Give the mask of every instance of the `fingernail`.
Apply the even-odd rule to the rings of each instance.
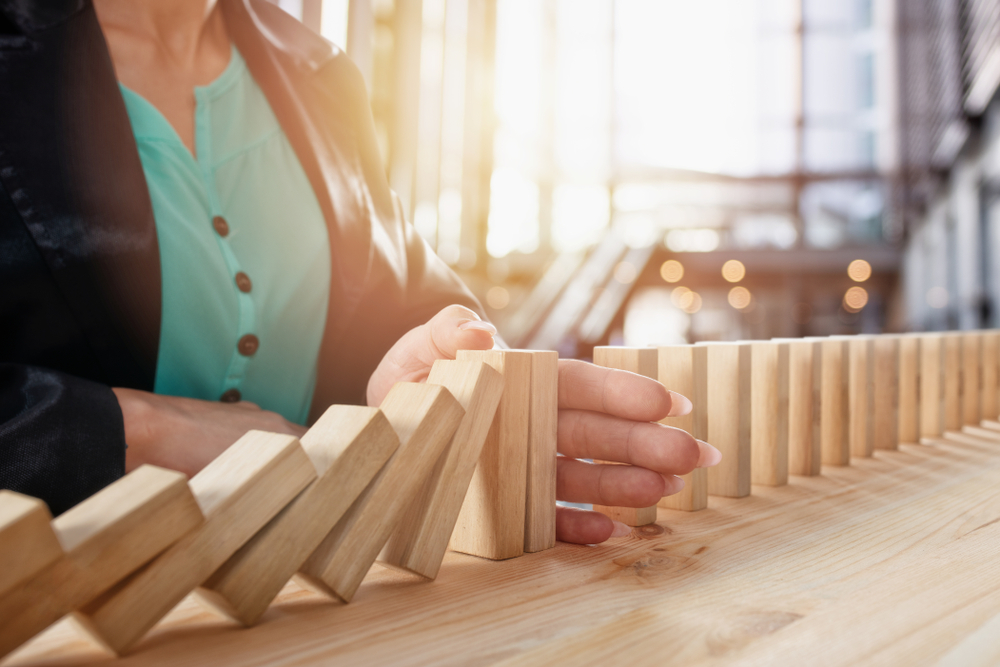
[[[624,523],[617,521],[613,521],[614,529],[610,537],[612,538],[628,536],[632,533],[632,528]]]
[[[698,440],[700,451],[700,458],[697,467],[709,467],[717,465],[722,459],[722,454],[718,449],[706,442]]]
[[[674,391],[669,391],[671,398],[671,407],[668,413],[669,417],[683,416],[689,414],[693,408],[692,402],[686,397]]]
[[[664,497],[678,493],[685,487],[685,481],[680,477],[673,475],[662,475],[665,481],[665,485],[663,495]]]
[[[476,330],[488,332],[491,335],[497,335],[497,330],[495,326],[488,322],[477,320],[470,320],[459,325],[459,329],[464,331],[467,330]]]

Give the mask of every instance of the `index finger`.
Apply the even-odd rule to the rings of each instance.
[[[680,394],[667,390],[660,382],[635,373],[602,367],[576,360],[559,360],[559,407],[600,412],[635,421],[658,421],[666,417],[687,414],[691,409],[691,402]]]

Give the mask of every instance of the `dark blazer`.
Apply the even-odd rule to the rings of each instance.
[[[123,419],[111,386],[152,390],[156,368],[161,309],[160,261],[152,209],[133,134],[101,29],[89,0],[0,0],[0,486],[45,499],[54,513],[60,513],[124,474]],[[229,34],[270,103],[313,186],[328,227],[332,259],[330,299],[312,411],[313,418],[333,403],[363,403],[367,380],[385,352],[404,333],[452,302],[482,310],[454,273],[434,255],[409,224],[384,178],[364,83],[356,67],[337,49],[265,0],[221,0]]]

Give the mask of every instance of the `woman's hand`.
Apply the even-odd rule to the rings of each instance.
[[[266,411],[249,402],[228,403],[158,395],[133,389],[113,388],[123,413],[126,442],[126,471],[130,471],[143,464],[151,464],[183,472],[190,477],[198,472],[247,432],[254,429],[300,436],[306,432],[305,428],[289,422],[277,413]]]
[[[604,368],[576,360],[559,360],[559,398],[557,498],[565,501],[632,507],[654,506],[661,497],[679,492],[684,484],[678,477],[696,468],[715,465],[722,459],[719,451],[682,430],[654,423],[666,417],[688,414],[692,406],[686,397],[666,389],[660,382],[626,371]],[[453,359],[459,349],[492,349],[495,329],[462,306],[448,306],[427,323],[410,331],[388,352],[368,382],[368,405],[377,406],[396,381],[424,381],[436,359]],[[599,543],[613,536],[627,534],[631,529],[599,513],[560,507],[557,511],[557,539],[575,543]],[[599,465],[580,460],[592,458],[623,463],[628,465]]]

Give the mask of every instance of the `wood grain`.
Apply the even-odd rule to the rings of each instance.
[[[203,582],[315,478],[316,471],[295,436],[249,431],[191,479],[189,485],[205,518],[205,522],[182,537],[153,561],[81,611],[75,619],[98,643],[121,655],[137,642],[186,595]]]
[[[47,505],[41,500],[8,490],[0,490],[0,597],[61,557],[64,553],[50,524],[51,518]]]
[[[847,345],[849,372],[848,381],[848,435],[851,457],[870,457],[874,450],[873,423],[874,409],[874,336],[854,336],[847,339]]]
[[[497,370],[504,377],[504,391],[489,431],[451,539],[450,548],[468,554],[496,560],[518,557],[524,553],[525,506],[527,489],[528,428],[530,421],[531,351],[491,350],[487,351],[458,351],[458,360],[482,361]]]
[[[943,413],[944,402],[942,394],[943,386],[943,351],[942,336],[938,334],[923,334],[918,336],[919,342],[919,401],[920,439],[940,436],[944,432]]]
[[[788,479],[788,346],[780,343],[765,341],[750,342],[751,354],[751,460],[752,483],[770,486],[786,485]]]
[[[298,575],[312,587],[349,603],[368,571],[410,507],[417,499],[421,490],[456,431],[464,415],[462,407],[446,388],[435,385],[399,382],[390,391],[379,407],[397,434],[400,445],[391,459],[303,565]]]
[[[51,525],[65,554],[17,588],[0,598],[0,658],[70,612],[90,602],[202,523],[203,517],[183,474],[147,465],[140,467],[54,519]]]
[[[819,432],[822,464],[828,466],[845,466],[850,464],[851,454],[849,435],[849,354],[848,343],[842,338],[828,338],[818,340],[821,359]]]
[[[742,499],[712,498],[710,510],[695,513],[660,510],[658,523],[598,546],[557,545],[554,549],[498,563],[449,552],[437,581],[428,585],[391,570],[374,569],[350,606],[336,604],[290,585],[257,627],[241,629],[186,600],[127,661],[131,667],[245,665],[469,665],[730,665],[925,666],[970,655],[984,659],[999,653],[995,619],[1000,612],[1000,564],[995,555],[1000,536],[1000,440],[963,436],[941,438],[926,446],[903,444],[898,451],[880,451],[847,467],[827,467],[821,477],[795,477],[784,487],[755,487],[753,496]],[[5,667],[48,664],[108,664],[72,632],[58,628],[22,649]]]
[[[526,492],[524,552],[532,553],[551,548],[555,545],[557,454],[558,401],[559,358],[556,351],[531,351],[532,357]]]
[[[942,336],[942,410],[943,426],[945,430],[954,431],[960,430],[964,422],[962,408],[962,373],[963,369],[962,348],[962,333],[947,333]]]
[[[981,344],[982,364],[981,385],[982,419],[987,420],[994,420],[1000,418],[1000,392],[998,388],[1000,384],[1000,331],[981,331]]]
[[[910,335],[903,335],[898,338],[899,355],[898,360],[898,439],[900,443],[918,443],[920,437],[919,396],[920,338]]]
[[[873,359],[872,364],[872,432],[873,448],[893,450],[898,448],[899,440],[898,434],[899,430],[899,337],[892,335],[875,336],[872,348]]]
[[[788,409],[789,473],[794,475],[809,476],[819,475],[821,470],[821,457],[820,442],[816,426],[819,414],[818,401],[820,355],[818,341],[799,339],[774,339],[775,343],[787,348],[788,362]]]
[[[711,343],[696,344],[704,348],[706,374],[707,400],[706,408],[708,441],[723,453],[722,462],[708,470],[708,491],[710,495],[730,497],[745,497],[751,493],[751,450],[750,445],[751,411],[751,349],[748,343]]]
[[[387,543],[380,559],[385,563],[432,579],[436,577],[445,554],[461,508],[503,391],[503,377],[489,365],[476,361],[438,360],[433,367],[426,383],[441,386],[450,392],[464,410],[464,415],[453,437]]]
[[[368,407],[336,405],[329,408],[300,440],[303,448],[319,476],[219,568],[197,591],[202,600],[222,613],[246,625],[255,623],[285,584],[313,552],[398,448],[399,441],[394,430],[380,410]]]
[[[978,332],[965,332],[961,338],[962,370],[962,380],[961,399],[963,424],[970,425],[978,425],[982,420],[981,386],[982,352],[981,343],[982,335]]]
[[[668,389],[682,394],[692,401],[692,410],[688,415],[664,418],[660,423],[684,430],[700,440],[707,439],[707,421],[704,417],[707,401],[705,364],[696,364],[696,355],[704,356],[705,349],[690,345],[674,345],[658,347],[658,379]],[[681,477],[685,482],[685,486],[679,493],[661,498],[657,507],[687,511],[698,511],[708,507],[708,484],[706,468],[697,468],[690,473]],[[701,369],[700,373],[695,373],[696,365]]]
[[[645,348],[606,346],[594,347],[594,364],[599,366],[624,370],[655,379],[657,379],[657,348]],[[641,526],[656,522],[656,505],[644,508],[617,507],[594,504],[593,509],[629,526]],[[595,460],[599,464],[616,464],[616,462]]]

